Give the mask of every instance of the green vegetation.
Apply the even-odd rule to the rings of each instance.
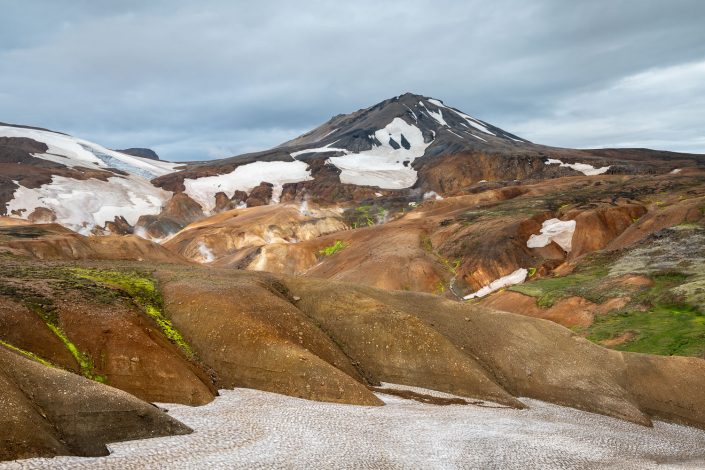
[[[647,289],[635,295],[635,299],[623,311],[596,317],[594,324],[590,327],[588,338],[597,342],[614,338],[626,332],[632,333],[633,337],[629,342],[616,346],[616,349],[628,351],[667,355],[701,356],[705,354],[705,316],[701,310],[682,301],[672,289],[684,283],[688,276],[677,272],[664,272],[652,275],[653,284]],[[633,307],[646,304],[651,306],[646,310],[637,310]]]
[[[436,251],[433,246],[432,241],[427,234],[422,234],[420,237],[420,244],[422,249],[436,258],[439,263],[443,265],[446,270],[452,275],[456,275],[459,268],[461,264],[462,260],[458,258],[451,260],[443,256]]]
[[[94,269],[72,268],[70,273],[79,278],[86,279],[103,286],[114,289],[118,289],[125,293],[155,321],[165,336],[182,350],[188,358],[194,358],[193,350],[180,333],[163,313],[163,300],[153,280],[146,276],[135,271],[126,272],[108,271]]]
[[[9,343],[2,340],[0,340],[0,345],[1,345],[18,353],[45,366],[55,368],[55,367],[52,363],[29,351],[24,350]]]
[[[330,256],[344,249],[349,245],[340,240],[336,240],[332,245],[323,248],[323,249],[319,250],[319,254],[323,256]]]
[[[593,324],[586,328],[575,328],[576,333],[583,334],[590,340],[597,343],[620,338],[624,341],[611,347],[619,350],[666,355],[705,356],[705,316],[699,305],[688,302],[689,296],[683,293],[683,286],[691,286],[696,275],[671,270],[642,273],[652,281],[651,285],[626,286],[618,281],[623,272],[613,273],[623,260],[609,260],[605,255],[592,257],[581,271],[562,277],[538,279],[521,285],[511,286],[509,290],[535,297],[540,308],[549,308],[560,299],[575,296],[579,296],[598,304],[615,297],[630,298],[628,304],[615,312],[595,316]],[[629,253],[625,255],[633,264],[634,253]]]
[[[74,358],[81,371],[81,374],[87,378],[103,383],[107,383],[107,377],[102,375],[96,374],[94,364],[89,354],[83,352],[73,343],[65,332],[60,326],[58,317],[56,313],[56,308],[51,300],[44,297],[35,295],[25,298],[25,305],[42,319],[51,332],[61,341]]]
[[[348,222],[354,229],[367,226],[372,226],[385,220],[388,216],[389,210],[383,207],[371,204],[364,204],[347,210],[344,215]]]
[[[623,295],[625,291],[618,286],[603,283],[608,273],[607,269],[598,267],[589,268],[563,277],[554,277],[538,279],[528,283],[511,286],[509,290],[537,298],[537,304],[543,308],[549,308],[561,299],[574,296],[579,296],[587,299],[595,303],[601,303],[609,298]],[[536,273],[534,268],[533,274],[530,270],[530,277]]]

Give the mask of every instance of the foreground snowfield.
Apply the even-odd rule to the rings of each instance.
[[[193,428],[195,432],[190,435],[111,444],[112,455],[100,458],[63,457],[51,459],[33,459],[0,464],[1,469],[66,468],[141,469],[146,468],[372,468],[613,468],[628,469],[661,468],[705,468],[705,431],[656,421],[654,428],[647,428],[611,418],[523,398],[530,408],[526,410],[468,405],[429,405],[388,395],[379,394],[388,406],[368,407],[314,402],[250,389],[222,390],[221,397],[203,407],[168,405],[171,414]]]

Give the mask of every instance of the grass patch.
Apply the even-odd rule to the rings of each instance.
[[[622,291],[617,291],[613,288],[604,289],[603,281],[607,275],[607,270],[602,268],[594,268],[581,272],[575,273],[567,276],[538,279],[527,283],[510,286],[509,290],[537,298],[537,305],[543,308],[551,308],[557,301],[568,297],[579,296],[596,303],[600,303],[608,298],[621,295]]]
[[[705,316],[693,307],[681,305],[656,305],[647,311],[628,311],[596,317],[595,322],[589,329],[588,339],[597,342],[614,338],[626,332],[633,332],[635,336],[630,341],[614,347],[619,350],[664,355],[705,356]]]
[[[562,277],[540,279],[520,285],[510,286],[509,290],[536,298],[540,307],[549,308],[562,298],[579,296],[598,304],[610,298],[629,296],[631,300],[622,310],[604,315],[596,315],[593,324],[575,331],[596,343],[620,337],[627,332],[633,335],[628,341],[612,347],[619,350],[664,355],[676,355],[705,357],[705,315],[696,305],[688,304],[684,296],[678,294],[676,288],[689,280],[691,276],[677,271],[663,271],[650,274],[652,285],[627,292],[609,274],[609,270],[593,260],[593,264],[582,271]]]
[[[336,240],[332,245],[322,248],[318,253],[323,256],[331,256],[336,253],[344,249],[349,245],[340,240]]]
[[[105,287],[119,290],[125,293],[151,318],[155,321],[166,338],[178,346],[188,358],[193,359],[195,355],[192,349],[181,334],[164,314],[163,300],[154,281],[150,278],[135,271],[126,272],[108,271],[94,269],[70,268],[71,273],[76,277],[88,280]]]

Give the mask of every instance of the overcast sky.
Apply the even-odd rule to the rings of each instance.
[[[434,97],[479,118],[540,144],[574,147],[634,146],[705,153],[705,0],[595,0],[579,2],[561,0],[401,1],[198,1],[0,0],[0,121],[41,126],[73,134],[113,148],[152,147],[165,159],[188,160],[216,158],[272,147],[326,121],[334,114],[350,112],[407,91]]]

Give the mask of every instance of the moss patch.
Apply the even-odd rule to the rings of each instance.
[[[349,245],[340,240],[336,240],[332,245],[323,248],[323,249],[319,250],[319,254],[323,256],[330,256],[344,249]]]
[[[48,367],[55,368],[56,366],[50,362],[31,352],[20,348],[2,340],[0,340],[0,345],[1,345],[43,365]]]
[[[165,337],[178,346],[188,358],[193,359],[195,355],[192,349],[181,334],[164,314],[163,300],[153,280],[149,277],[135,271],[122,272],[93,269],[71,268],[70,273],[79,278],[89,280],[101,286],[120,290],[129,296],[148,316],[154,320],[161,330]]]
[[[103,383],[107,383],[107,377],[96,373],[93,361],[89,354],[82,352],[70,339],[60,326],[58,320],[56,313],[56,309],[50,301],[42,302],[36,297],[26,299],[25,303],[27,307],[41,318],[49,329],[64,345],[74,358],[81,370],[81,374],[87,378]]]

